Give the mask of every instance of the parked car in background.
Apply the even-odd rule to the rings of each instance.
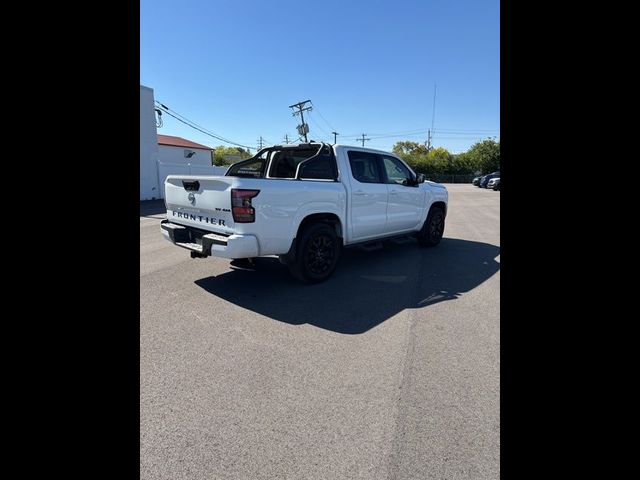
[[[500,189],[500,178],[499,176],[496,180],[495,185],[494,183],[493,190],[495,191],[499,191]]]
[[[499,190],[500,178],[501,177],[493,177],[487,184],[487,189]],[[496,187],[497,185],[497,189]]]
[[[490,180],[494,178],[500,177],[500,172],[498,171],[499,172],[494,172],[483,177],[482,178],[479,185],[482,188],[487,188],[487,185]]]
[[[472,184],[475,186],[479,186],[480,181],[482,177],[481,176],[477,176],[479,177],[475,177],[472,181]]]

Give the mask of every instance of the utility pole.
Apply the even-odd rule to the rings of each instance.
[[[263,147],[263,139],[261,135],[259,139],[258,138],[259,145],[258,149],[261,150]]]
[[[339,135],[339,133],[334,131],[332,133],[334,136],[334,146],[337,142],[337,135]]]
[[[360,140],[362,141],[362,145],[364,148],[364,143],[365,141],[369,141],[371,139],[369,138],[365,138],[365,134],[363,132],[362,137]]]
[[[437,86],[435,82],[434,85],[434,94],[432,112],[432,121],[431,128],[428,132],[427,149],[427,151],[431,151],[432,145],[432,133],[434,130],[435,111],[436,99],[436,88]]]
[[[301,125],[298,126],[298,133],[303,136],[304,134],[305,142],[308,143],[307,135],[309,131],[308,125],[304,121],[303,111],[312,111],[312,106],[304,106],[308,103],[311,103],[310,99],[288,106],[293,109],[297,107],[298,111],[293,111],[292,115],[295,116],[299,114],[301,117]]]
[[[285,134],[285,136],[284,140],[285,144],[289,144],[289,141],[288,134]]]

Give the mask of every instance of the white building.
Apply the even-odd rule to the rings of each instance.
[[[153,89],[140,84],[140,200],[151,200],[164,198],[164,182],[167,176],[173,174],[198,175],[224,175],[228,167],[212,166],[212,148],[179,137],[157,134],[156,118]]]
[[[174,164],[185,164],[211,166],[213,158],[212,154],[213,149],[204,145],[176,136],[164,135],[158,134],[157,139],[159,154],[159,160],[161,163]]]
[[[161,198],[159,190],[158,161],[158,152],[157,134],[153,90],[147,86],[140,85],[140,200],[147,200]]]

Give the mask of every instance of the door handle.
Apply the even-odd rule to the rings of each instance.
[[[363,191],[359,190],[358,191],[354,191],[353,194],[356,195],[362,196],[367,194]]]
[[[398,191],[389,191],[389,195],[397,195],[398,193]]]

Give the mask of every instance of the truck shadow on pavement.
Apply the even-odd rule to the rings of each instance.
[[[320,328],[344,334],[362,334],[405,309],[423,309],[440,302],[454,300],[487,280],[499,270],[501,264],[496,259],[501,249],[495,245],[458,239],[444,238],[438,248],[420,249],[414,239],[401,244],[386,241],[385,248],[371,252],[354,249],[343,250],[338,266],[332,277],[322,284],[304,285],[290,277],[287,269],[275,258],[257,258],[253,270],[235,268],[224,274],[196,280],[196,284],[211,294],[241,307],[279,321],[295,325],[307,323]]]

